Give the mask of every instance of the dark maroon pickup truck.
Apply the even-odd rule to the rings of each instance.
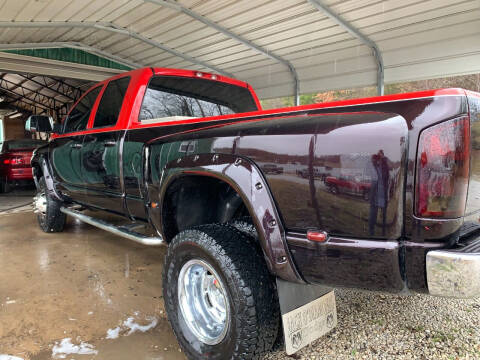
[[[337,325],[333,287],[349,287],[406,294],[416,292],[453,297],[480,296],[480,94],[458,89],[446,89],[263,111],[250,85],[221,76],[196,71],[145,68],[121,74],[95,85],[74,106],[60,126],[56,126],[50,144],[35,151],[31,162],[38,189],[34,202],[40,225],[45,232],[63,231],[66,214],[147,246],[168,245],[163,277],[165,308],[178,341],[190,359],[253,359],[271,348],[282,329],[289,355]],[[94,217],[87,209],[98,209],[124,216],[127,224],[115,225]],[[50,126],[40,118],[28,126],[39,131]],[[138,224],[149,224],[155,235],[134,231]],[[345,179],[342,191],[339,179]]]

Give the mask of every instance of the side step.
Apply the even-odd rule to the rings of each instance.
[[[166,242],[160,237],[152,237],[133,231],[128,228],[124,226],[116,226],[103,220],[97,219],[66,207],[62,207],[61,210],[62,212],[79,220],[109,232],[120,236],[138,243],[149,246],[155,246],[166,245]]]

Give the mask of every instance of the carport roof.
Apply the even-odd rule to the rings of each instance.
[[[480,72],[480,0],[455,1],[447,0],[255,0],[249,1],[227,0],[75,0],[71,1],[3,0],[0,4],[0,49],[12,48],[72,46],[81,47],[128,66],[150,66],[184,68],[221,72],[251,83],[261,98],[268,98],[293,95],[297,78],[300,93],[353,87],[377,85],[383,76],[382,67],[386,82],[396,82],[465,74]]]
[[[92,82],[73,79],[63,79],[39,75],[28,74],[0,73],[0,93],[2,97],[2,101],[0,104],[0,109],[16,109],[27,113],[48,114],[52,114],[52,112],[57,115],[65,114],[68,106],[79,98],[83,90],[86,90]]]

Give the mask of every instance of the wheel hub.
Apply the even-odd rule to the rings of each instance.
[[[184,264],[180,272],[178,280],[178,297],[180,309],[184,319],[188,327],[191,331],[199,340],[208,345],[215,345],[221,342],[225,338],[228,328],[228,324],[230,320],[230,309],[226,290],[221,279],[212,267],[204,261],[199,259],[193,259]]]
[[[46,197],[45,192],[39,192],[33,199],[34,214],[35,213],[45,215],[47,210],[47,201]]]

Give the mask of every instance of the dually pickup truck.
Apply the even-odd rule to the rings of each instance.
[[[204,72],[158,68],[144,68],[121,74],[95,85],[75,104],[60,125],[51,126],[39,116],[26,125],[30,131],[52,131],[50,143],[34,152],[31,162],[38,192],[33,201],[40,225],[45,232],[62,232],[68,215],[147,246],[168,245],[163,274],[163,296],[169,321],[185,354],[191,359],[257,359],[283,337],[289,354],[332,329],[337,322],[333,287],[348,287],[403,294],[420,293],[451,297],[474,297],[480,295],[480,94],[460,89],[445,89],[263,111],[253,89],[244,82]],[[123,216],[127,225],[112,224],[89,210],[102,210]],[[349,191],[334,188],[332,179],[349,179]],[[134,227],[145,223],[155,231],[147,234]],[[317,175],[328,170],[328,180]]]

